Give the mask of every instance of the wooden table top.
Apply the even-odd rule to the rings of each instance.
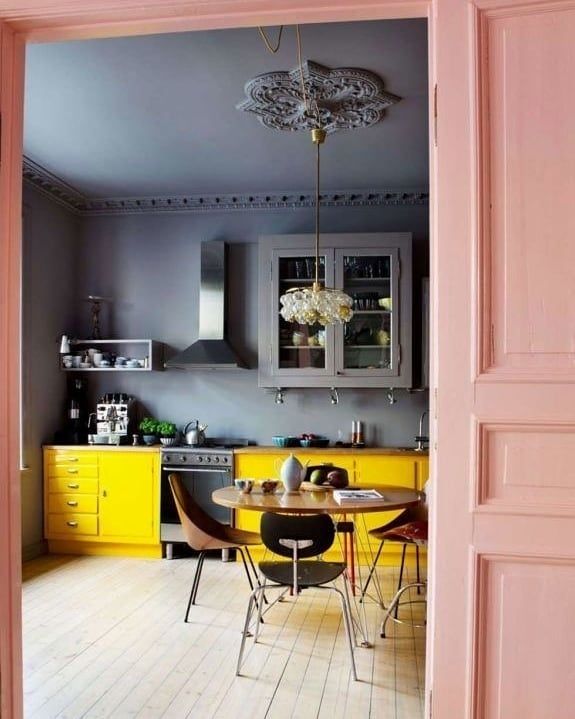
[[[334,499],[332,491],[301,491],[297,493],[290,494],[279,491],[275,494],[263,494],[260,487],[255,486],[250,494],[242,494],[234,487],[227,487],[216,490],[212,493],[212,498],[215,503],[229,508],[267,512],[305,514],[325,513],[332,514],[351,514],[399,510],[418,504],[420,495],[417,491],[395,486],[377,487],[378,491],[384,495],[382,499],[371,501],[362,500],[350,501],[340,504]]]

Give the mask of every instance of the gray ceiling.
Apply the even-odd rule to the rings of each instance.
[[[295,32],[287,27],[280,51],[274,56],[267,52],[255,29],[226,30],[73,42],[28,46],[27,53],[24,144],[26,155],[83,193],[93,197],[145,196],[173,194],[296,190],[312,189],[314,173],[312,145],[307,134],[273,131],[262,126],[253,115],[235,110],[247,80],[266,71],[296,67]],[[385,80],[385,89],[403,98],[388,110],[383,122],[371,128],[337,133],[328,138],[322,156],[322,185],[323,189],[420,188],[428,187],[427,74],[427,28],[424,19],[309,25],[301,27],[304,57],[331,67],[362,67],[378,73]]]

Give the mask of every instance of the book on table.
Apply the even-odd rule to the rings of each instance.
[[[356,489],[344,489],[342,490],[334,490],[333,494],[334,500],[341,504],[346,502],[369,501],[380,500],[385,497],[378,491],[374,489],[366,489],[362,490]]]

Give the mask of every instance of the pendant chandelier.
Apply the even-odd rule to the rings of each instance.
[[[320,260],[319,253],[320,230],[319,223],[320,197],[320,146],[325,141],[326,133],[321,127],[311,130],[312,141],[316,146],[316,180],[315,213],[316,224],[315,237],[315,278],[311,287],[292,288],[280,297],[281,308],[280,313],[284,320],[301,324],[313,325],[318,323],[324,325],[343,323],[349,321],[353,315],[352,308],[353,300],[343,291],[322,286],[319,277]]]
[[[352,307],[353,301],[351,297],[341,290],[329,288],[322,284],[319,279],[320,259],[319,251],[320,235],[320,147],[326,139],[326,132],[320,125],[320,114],[316,104],[312,105],[306,91],[304,79],[299,26],[296,26],[296,32],[302,97],[306,114],[316,117],[316,127],[311,130],[311,138],[316,147],[316,176],[315,207],[315,278],[311,287],[292,288],[280,297],[281,308],[280,313],[283,319],[287,321],[310,325],[319,324],[325,325],[345,323],[351,319],[353,315]]]

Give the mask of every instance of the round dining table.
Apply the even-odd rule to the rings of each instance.
[[[338,531],[342,532],[344,537],[343,548],[344,561],[348,564],[349,574],[353,598],[356,594],[354,531],[352,522],[345,522],[347,515],[354,515],[372,512],[395,511],[418,505],[421,496],[418,491],[398,486],[381,486],[376,489],[382,496],[374,500],[358,499],[347,499],[341,503],[335,500],[332,489],[324,488],[316,491],[302,490],[292,493],[281,490],[273,494],[263,494],[261,486],[255,485],[250,493],[243,493],[231,486],[218,489],[212,493],[212,500],[217,504],[235,510],[245,510],[303,515],[324,513],[342,516],[345,521],[337,523]],[[372,645],[367,636],[367,624],[365,614],[365,604],[363,604],[363,622],[359,615],[357,625],[362,637],[361,646],[367,647]],[[357,487],[358,491],[365,490],[365,487]]]
[[[227,487],[215,490],[212,494],[212,499],[216,504],[234,509],[293,514],[312,514],[325,513],[338,515],[345,514],[359,514],[371,512],[394,511],[417,505],[420,500],[420,493],[415,490],[390,485],[376,488],[382,497],[374,500],[358,499],[347,499],[340,503],[334,499],[333,491],[324,488],[316,491],[301,490],[294,493],[279,491],[274,494],[264,494],[257,484],[249,494],[242,493],[234,487]],[[366,488],[358,488],[358,492]]]

